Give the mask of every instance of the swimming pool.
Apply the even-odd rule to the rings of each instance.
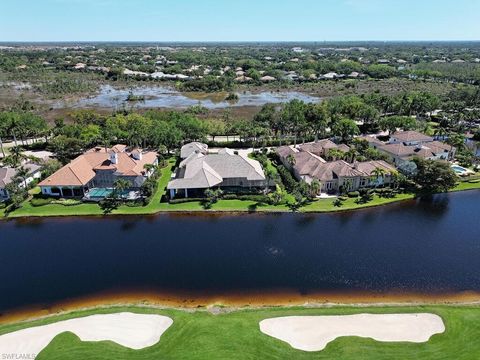
[[[458,165],[453,165],[451,166],[452,168],[455,172],[455,173],[460,174],[464,174],[468,172],[468,169],[465,168]]]
[[[109,196],[114,192],[114,188],[91,188],[86,195],[86,198],[90,200],[100,200],[105,198]],[[132,196],[131,191],[127,189],[127,190],[122,191],[119,195],[123,198],[131,198]]]

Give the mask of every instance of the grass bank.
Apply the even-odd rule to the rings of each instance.
[[[38,355],[37,360],[101,359],[212,359],[243,359],[331,359],[342,360],[411,359],[434,360],[451,359],[467,360],[480,358],[480,308],[476,306],[440,306],[367,307],[293,308],[274,308],[228,311],[221,311],[217,316],[206,310],[199,310],[192,312],[170,309],[160,309],[135,306],[85,310],[30,322],[0,326],[0,334],[34,326],[43,325],[76,317],[127,311],[137,313],[158,314],[171,317],[175,322],[154,346],[138,351],[125,348],[112,342],[81,342],[78,337],[71,333],[60,334]],[[287,344],[263,334],[259,329],[259,322],[266,318],[286,316],[319,315],[342,315],[362,313],[413,313],[423,312],[434,313],[442,317],[446,327],[446,333],[435,335],[426,343],[419,344],[402,342],[387,343],[356,337],[343,337],[332,342],[321,352],[305,352],[293,349]]]
[[[166,167],[162,169],[158,184],[158,188],[148,205],[134,207],[123,205],[112,211],[112,215],[149,215],[164,212],[284,212],[292,211],[288,205],[273,205],[244,200],[220,200],[207,210],[203,207],[201,202],[189,202],[177,204],[170,204],[166,202],[161,202],[162,197],[166,192],[166,187],[170,179],[175,163],[175,159],[170,159]],[[73,206],[67,206],[59,204],[50,204],[36,207],[26,200],[21,207],[7,215],[11,218],[24,217],[82,216],[97,215],[104,215],[103,210],[95,203],[85,203]],[[414,198],[415,194],[399,194],[392,198],[383,198],[375,195],[371,201],[364,204],[356,203],[354,198],[349,198],[339,207],[335,206],[332,199],[320,199],[306,204],[298,209],[299,212],[316,212],[321,213],[353,210],[385,205],[405,200],[410,200]],[[480,189],[480,183],[460,182],[451,192]],[[0,216],[4,216],[4,209],[0,209]]]

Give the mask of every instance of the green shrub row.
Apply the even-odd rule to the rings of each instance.
[[[202,198],[179,198],[177,199],[172,199],[168,202],[171,204],[179,204],[193,202],[200,202],[206,200]]]
[[[52,203],[53,199],[54,198],[48,198],[34,197],[36,198],[32,198],[30,202],[33,207],[39,207],[47,205]]]

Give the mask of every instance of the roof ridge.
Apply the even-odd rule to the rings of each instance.
[[[82,185],[83,183],[83,182],[76,174],[71,167],[69,163],[69,165],[67,167],[75,177]]]

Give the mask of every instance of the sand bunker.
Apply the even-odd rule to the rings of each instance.
[[[29,328],[6,334],[0,336],[0,353],[7,354],[37,354],[47,346],[58,334],[69,331],[75,334],[83,341],[100,341],[109,340],[126,347],[133,349],[142,349],[153,345],[157,343],[162,335],[172,324],[173,320],[164,316],[127,313],[96,315],[62,321],[48,325]]]
[[[438,315],[430,314],[359,314],[357,315],[333,316],[298,316],[267,319],[260,322],[260,330],[265,334],[286,342],[296,349],[307,351],[319,351],[324,349],[328,343],[340,337],[349,336],[363,337],[385,342],[410,342],[419,343],[428,341],[432,335],[445,332],[444,323]]]

